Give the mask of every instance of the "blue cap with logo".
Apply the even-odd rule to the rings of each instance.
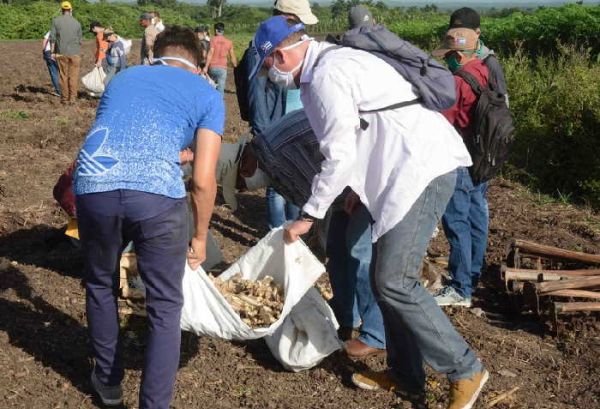
[[[252,44],[255,59],[253,68],[249,76],[250,80],[254,77],[262,66],[267,56],[271,54],[278,45],[292,34],[304,29],[305,27],[303,23],[290,24],[288,18],[280,15],[269,18],[261,23],[253,39]]]

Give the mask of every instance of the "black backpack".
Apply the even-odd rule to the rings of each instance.
[[[470,174],[474,184],[486,182],[495,176],[508,158],[511,147],[515,139],[515,129],[513,117],[506,103],[505,96],[494,89],[489,82],[485,88],[481,86],[474,76],[459,69],[456,74],[467,82],[478,97],[471,127],[472,133],[463,137],[474,164],[470,168]]]
[[[247,69],[248,62],[247,59],[253,57],[252,47],[250,45],[244,53],[242,59],[234,69],[234,83],[235,81],[237,99],[241,118],[244,121],[249,122],[250,120],[248,98],[248,93],[249,83]]]

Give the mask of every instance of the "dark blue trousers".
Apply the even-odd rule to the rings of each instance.
[[[115,191],[77,196],[77,211],[79,230],[85,261],[86,307],[91,344],[95,360],[95,371],[98,379],[106,385],[117,385],[122,381],[124,373],[118,346],[119,323],[117,306],[118,280],[118,269],[121,251],[124,244],[133,241],[136,250],[139,272],[146,288],[146,297],[149,331],[140,391],[140,409],[168,409],[172,398],[174,384],[179,362],[181,337],[180,324],[181,309],[183,304],[182,281],[188,244],[187,205],[184,199],[174,199],[148,193],[126,190]]]
[[[372,254],[371,216],[365,206],[361,204],[357,210],[350,216],[343,210],[333,211],[330,222],[327,245],[327,254],[329,258],[328,269],[333,295],[330,304],[340,325],[344,327],[357,327],[361,321],[359,340],[368,345],[375,348],[385,349],[385,332],[382,314],[371,288],[370,277],[370,269]]]

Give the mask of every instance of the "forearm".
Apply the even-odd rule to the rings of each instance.
[[[127,67],[127,63],[126,56],[124,53],[120,55],[119,58],[120,63],[119,64],[119,69],[124,69]]]
[[[311,189],[311,196],[303,207],[302,210],[314,217],[320,219],[324,218],[327,211],[334,201],[344,190],[348,184],[352,174],[354,160],[326,160],[322,164],[321,172],[314,177]]]
[[[221,141],[220,135],[208,129],[199,129],[196,135],[191,186],[192,209],[193,209],[195,228],[195,238],[199,240],[205,240],[207,233],[216,195],[217,188],[216,173],[216,166],[219,156]],[[223,115],[222,110],[221,113],[217,115]]]
[[[210,66],[213,54],[213,50],[211,47],[211,49],[208,53],[207,57],[206,58],[206,62],[205,67],[207,70],[209,66]]]
[[[216,178],[211,181],[204,183],[197,183],[192,180],[192,185],[191,194],[193,214],[194,216],[195,232],[194,237],[205,242],[207,235],[210,221],[214,206],[217,189]]]
[[[154,37],[153,39],[151,35],[146,35],[145,40],[146,50],[146,54],[151,61],[153,58],[153,53]]]
[[[360,127],[359,122],[358,107],[354,101],[353,89],[333,70],[329,75],[315,78],[308,88],[303,90],[302,100],[311,126],[319,143],[319,149],[324,157],[321,167],[321,171],[313,178],[311,192],[311,196],[303,208],[305,212],[319,219],[323,218],[328,208],[344,189],[351,183],[353,171],[358,160],[358,154],[356,145]],[[363,133],[362,136],[366,138],[375,136]]]

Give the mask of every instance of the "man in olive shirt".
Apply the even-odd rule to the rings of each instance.
[[[66,0],[61,3],[61,16],[54,18],[50,32],[50,38],[54,46],[53,52],[59,68],[59,78],[61,89],[61,103],[74,103],[77,98],[79,80],[80,60],[80,50],[82,42],[82,30],[81,25],[72,15],[72,4]]]
[[[140,25],[144,28],[144,33],[141,44],[141,53],[140,57],[142,65],[151,65],[153,57],[153,47],[156,37],[159,32],[155,26],[152,22],[153,16],[149,13],[143,13],[140,17],[139,21]]]

